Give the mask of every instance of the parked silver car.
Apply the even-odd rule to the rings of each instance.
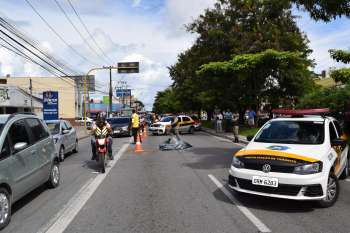
[[[60,181],[59,160],[55,147],[53,139],[44,123],[36,115],[22,114],[14,114],[10,115],[0,115],[0,146],[1,150],[0,155],[0,229],[4,228],[10,222],[11,216],[11,208],[12,204],[36,188],[46,183],[53,188],[57,187]]]
[[[64,120],[54,120],[52,121],[46,121],[46,123],[53,137],[57,151],[58,152],[60,161],[64,161],[65,157],[66,154],[71,152],[76,153],[78,152],[78,140],[76,131],[68,121]]]

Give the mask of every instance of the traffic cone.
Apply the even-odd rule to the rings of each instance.
[[[145,125],[143,133],[143,138],[146,138],[147,136],[147,127]]]
[[[140,138],[141,136],[138,132],[137,142],[136,143],[134,152],[138,153],[139,152],[143,152],[144,151],[142,147],[142,145],[140,141]]]

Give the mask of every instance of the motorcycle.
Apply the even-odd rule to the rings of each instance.
[[[107,157],[108,149],[108,131],[106,127],[105,126],[102,130],[98,128],[97,128],[95,133],[96,145],[96,160],[99,164],[102,173],[105,173],[105,170],[107,166],[108,161]]]

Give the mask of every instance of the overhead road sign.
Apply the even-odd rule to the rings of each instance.
[[[117,89],[116,92],[116,96],[119,97],[124,97],[122,96],[126,97],[130,97],[131,95],[131,89]]]
[[[139,73],[139,62],[119,62],[118,65],[118,73]]]

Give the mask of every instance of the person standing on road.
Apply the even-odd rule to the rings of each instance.
[[[139,135],[139,134],[138,130],[139,132],[140,123],[138,114],[137,114],[135,109],[133,109],[132,112],[132,117],[131,121],[132,127],[132,134],[134,138],[134,144],[136,144],[138,135]],[[141,139],[140,137],[140,142],[142,142]]]
[[[219,112],[216,116],[216,132],[218,133],[222,132],[222,124],[223,116],[221,112]]]
[[[232,120],[233,130],[234,138],[234,142],[237,143],[239,142],[239,114],[236,110],[232,115]]]

